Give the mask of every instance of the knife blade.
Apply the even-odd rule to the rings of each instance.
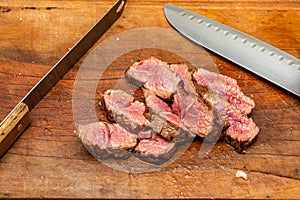
[[[165,16],[170,24],[178,31],[186,37],[196,43],[212,51],[237,64],[275,84],[300,97],[300,60],[293,56],[269,44],[221,23],[201,15],[179,7],[169,4],[165,4],[164,9]]]
[[[30,112],[35,106],[51,89],[79,60],[97,41],[112,25],[121,15],[124,9],[127,0],[118,0],[111,8],[107,13],[103,15],[79,41],[56,63],[43,77],[25,96],[5,118],[0,124],[0,159],[9,148],[22,133],[25,129],[30,123]]]

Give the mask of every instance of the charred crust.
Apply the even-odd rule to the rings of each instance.
[[[202,84],[197,84],[196,80],[194,78],[193,76],[192,81],[195,87],[197,95],[198,93],[200,97],[208,104],[210,104],[209,101],[211,97],[210,92],[207,86],[201,85]]]
[[[131,152],[125,149],[115,149],[109,148],[105,149],[101,149],[96,145],[91,145],[83,143],[85,147],[91,155],[95,156],[96,159],[101,160],[106,160],[110,158],[121,159],[125,159],[129,157]]]
[[[256,141],[257,137],[257,136],[252,140],[250,141],[240,142],[234,139],[229,136],[224,134],[223,136],[223,140],[229,144],[234,148],[236,152],[240,153],[244,153],[244,151]]]
[[[128,83],[132,84],[138,88],[140,88],[146,83],[137,80],[130,76],[129,73],[126,72],[128,72],[130,68],[128,68],[125,73],[125,77],[128,82]]]
[[[167,152],[161,155],[157,156],[150,154],[146,154],[142,152],[136,151],[135,157],[144,162],[155,165],[162,165],[170,160],[174,155],[177,150],[177,146],[175,144],[174,146],[169,148]]]
[[[103,96],[99,97],[96,101],[96,105],[95,106],[97,109],[96,113],[97,115],[98,121],[107,122],[115,123],[115,119],[114,119],[112,111],[108,110],[106,106],[105,101]]]
[[[112,123],[116,123],[118,121],[116,121],[112,111],[108,110],[107,111],[107,117],[108,121]]]
[[[96,113],[98,121],[107,122],[109,121],[108,117],[108,113],[106,108],[104,98],[102,97],[98,98],[97,98],[95,102]]]
[[[119,125],[124,128],[128,131],[132,133],[136,134],[144,128],[133,121],[127,116],[122,113],[114,112],[112,112],[113,119],[116,121],[114,123],[120,124]]]
[[[156,113],[152,113],[151,115],[151,119],[152,119],[151,123],[149,126],[152,130],[164,138],[169,141],[172,141],[174,137],[178,134],[178,131],[179,127],[171,122],[167,120],[163,117]],[[159,127],[159,130],[156,128]]]
[[[164,101],[169,107],[170,108],[172,108],[172,105],[174,101],[174,95],[173,93],[170,97],[170,98],[165,99],[161,97],[157,96],[160,100]]]

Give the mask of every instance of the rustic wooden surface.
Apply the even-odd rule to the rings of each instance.
[[[84,148],[74,132],[75,128],[72,115],[72,91],[75,77],[79,68],[77,64],[40,102],[31,113],[32,122],[29,127],[0,161],[0,198],[34,197],[39,198],[82,198],[86,197],[101,198],[174,198],[182,197],[203,198],[300,198],[300,102],[298,98],[227,61],[212,54],[220,72],[237,79],[244,92],[253,97],[257,106],[251,115],[261,130],[256,142],[243,154],[239,154],[223,142],[219,142],[207,158],[199,159],[198,154],[201,142],[195,141],[181,158],[164,170],[156,172],[130,174],[114,170],[95,160]],[[114,1],[80,1],[68,0],[64,1],[46,0],[5,0],[0,2],[0,118],[4,118],[15,105],[67,50],[113,5]],[[180,0],[168,1],[147,0],[149,1],[129,0],[122,17],[104,36],[102,40],[117,33],[139,27],[160,27],[171,28],[163,16],[163,3],[173,3],[220,21],[270,43],[295,56],[300,58],[300,2],[296,0],[234,0],[184,1]],[[236,170],[244,170],[248,176],[247,180],[235,177]]]

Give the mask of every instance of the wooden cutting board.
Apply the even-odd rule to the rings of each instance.
[[[73,84],[80,66],[80,62],[45,96],[32,112],[32,122],[30,126],[0,161],[0,197],[23,198],[87,198],[179,198],[183,197],[198,198],[300,198],[300,102],[298,98],[246,71],[214,54],[210,53],[220,72],[236,79],[244,92],[255,100],[256,107],[251,115],[261,130],[256,142],[243,154],[238,154],[223,141],[218,142],[206,158],[198,158],[201,141],[197,140],[190,147],[179,159],[162,171],[142,173],[127,173],[115,170],[97,161],[85,150],[76,134],[72,113],[72,100]],[[26,0],[22,1],[5,1],[0,3],[0,119],[4,117],[30,89],[75,42],[113,5],[114,1],[83,1]],[[155,0],[145,1],[129,0],[122,17],[105,35],[100,42],[109,37],[127,30],[142,27],[160,27],[172,29],[164,18],[163,9],[164,3],[173,3],[222,22],[272,44],[300,59],[300,1],[291,1],[263,0],[245,1],[241,0],[181,1],[177,0],[164,2]],[[248,176],[247,180],[235,177],[237,170],[243,170]]]

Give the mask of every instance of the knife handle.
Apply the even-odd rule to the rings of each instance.
[[[15,107],[1,123],[0,126],[0,159],[4,154],[14,142],[21,134],[30,123],[30,114],[28,106],[25,103],[21,102]]]

